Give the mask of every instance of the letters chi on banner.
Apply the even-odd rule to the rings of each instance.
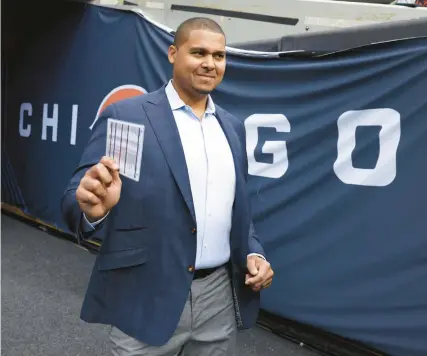
[[[321,59],[269,59],[228,55],[227,76],[213,96],[215,101],[244,121],[247,132],[247,147],[254,222],[276,272],[274,285],[262,293],[262,307],[272,313],[316,326],[345,337],[358,340],[393,355],[418,356],[427,354],[427,99],[427,42],[424,38],[397,42]],[[27,213],[65,230],[60,213],[60,198],[91,134],[91,127],[105,104],[121,98],[152,91],[165,84],[172,72],[166,55],[172,36],[135,14],[88,6],[75,20],[58,23],[55,31],[28,44],[20,58],[8,71],[6,118],[2,159],[2,201],[21,207]]]

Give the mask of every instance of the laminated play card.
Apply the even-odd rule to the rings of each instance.
[[[120,174],[135,181],[139,181],[141,165],[143,146],[145,126],[113,119],[108,119],[106,147],[106,156],[114,158],[120,169]]]

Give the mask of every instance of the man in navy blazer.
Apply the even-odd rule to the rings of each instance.
[[[273,272],[253,227],[247,185],[247,163],[244,124],[214,103],[209,94],[222,80],[225,70],[225,36],[219,25],[207,18],[193,18],[180,25],[167,55],[173,67],[173,79],[157,91],[115,103],[107,107],[93,127],[93,134],[73,175],[62,200],[63,215],[70,229],[84,239],[94,235],[104,240],[94,266],[80,317],[87,322],[112,325],[110,336],[113,355],[234,355],[237,329],[251,328],[256,321],[259,308],[259,291],[271,284]],[[133,132],[133,146],[123,138]],[[130,162],[126,149],[137,151]]]

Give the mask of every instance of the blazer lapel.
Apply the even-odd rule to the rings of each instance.
[[[170,106],[166,95],[163,88],[159,90],[158,95],[154,96],[144,107],[148,118],[160,145],[167,162],[195,222],[196,222],[195,213],[187,167],[184,153],[177,126]]]
[[[242,175],[243,171],[242,163],[241,150],[238,146],[240,145],[240,140],[231,123],[226,117],[227,114],[218,106],[216,108],[217,112],[216,116],[219,122],[228,141],[233,157],[235,171],[236,181],[236,200],[239,196],[240,188],[241,183],[244,178]],[[246,150],[242,153],[245,154]]]
[[[244,162],[242,155],[247,153],[245,147],[239,147],[241,144],[240,140],[231,123],[227,118],[227,113],[217,106],[217,118],[224,132],[229,144],[233,156],[236,180],[235,187],[235,197],[233,207],[232,225],[230,235],[231,244],[233,249],[240,246],[238,241],[241,240],[232,237],[238,237],[247,236],[248,232],[243,230],[242,218],[245,216],[246,207],[245,190],[244,166],[243,162]],[[246,256],[246,251],[242,253]],[[245,263],[246,259],[242,262]]]
[[[232,218],[232,225],[230,233],[230,241],[232,249],[237,247],[240,238],[235,238],[244,236],[244,232],[242,230],[242,214],[244,211],[244,179],[243,172],[244,174],[242,163],[241,151],[239,138],[225,112],[223,112],[217,105],[217,114],[216,116],[228,141],[233,157],[236,181],[235,182],[235,193]]]

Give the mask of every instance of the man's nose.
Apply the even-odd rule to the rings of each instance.
[[[206,56],[204,61],[203,63],[203,67],[210,70],[214,69],[215,65],[214,61],[212,57],[213,56]]]

